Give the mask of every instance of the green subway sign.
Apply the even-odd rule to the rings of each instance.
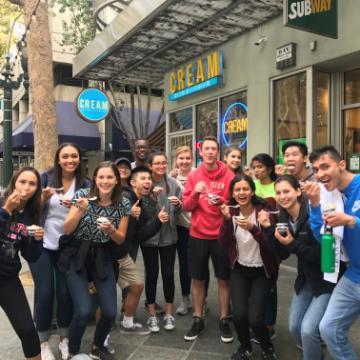
[[[284,19],[285,25],[304,31],[316,33],[325,36],[337,39],[338,38],[337,19],[337,0],[303,0],[299,1],[293,0],[284,0]]]

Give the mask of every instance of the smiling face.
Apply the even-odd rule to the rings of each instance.
[[[293,177],[299,178],[305,167],[306,167],[307,158],[308,157],[303,155],[299,147],[295,146],[289,146],[285,151],[283,156],[284,158],[284,163],[287,168],[289,174],[295,176]]]
[[[226,164],[232,171],[236,171],[241,165],[241,154],[240,150],[232,150],[231,152],[224,156],[224,160]]]
[[[29,171],[23,171],[18,177],[16,180],[15,185],[15,190],[19,192],[22,200],[28,200],[32,198],[36,191],[38,186],[37,179],[36,175],[33,172]]]
[[[211,166],[215,164],[217,160],[218,152],[218,145],[215,141],[211,140],[205,140],[202,144],[200,150],[200,155],[202,158],[205,165]]]
[[[342,183],[343,175],[346,170],[346,163],[344,160],[336,161],[329,156],[329,154],[325,153],[312,163],[314,173],[317,180],[325,186],[326,190],[331,191],[339,188],[343,188]]]
[[[147,140],[137,140],[134,146],[135,158],[141,161],[145,161],[146,160],[148,156],[150,151],[149,144]]]
[[[191,169],[192,163],[192,156],[190,152],[186,151],[184,151],[179,154],[176,159],[176,166],[180,171],[181,172],[187,172]]]
[[[114,172],[111,167],[104,167],[99,169],[94,179],[97,188],[99,192],[100,197],[111,196],[114,189],[117,186],[118,182]]]
[[[117,165],[118,171],[119,169],[120,176],[122,180],[126,180],[130,177],[131,173],[131,169],[129,167],[126,163],[120,163]]]
[[[77,149],[72,146],[65,146],[61,150],[60,149],[58,162],[62,170],[62,172],[70,173],[74,173],[79,166],[80,162],[80,154],[79,154]]]
[[[271,177],[269,175],[270,172],[268,168],[261,162],[256,160],[253,160],[251,166],[255,177],[259,180],[265,180]]]
[[[253,197],[254,193],[251,188],[249,183],[245,180],[241,180],[241,181],[235,183],[233,188],[232,195],[233,199],[241,206],[245,206],[251,203],[252,195]]]
[[[284,180],[277,183],[276,182],[275,189],[275,198],[277,203],[283,208],[287,210],[291,209],[298,201],[298,197],[299,198],[301,194],[301,188],[295,189],[288,181]]]
[[[151,174],[148,172],[139,172],[135,174],[130,182],[132,187],[134,191],[138,196],[139,197],[145,196],[150,194],[152,187],[152,181]]]
[[[167,158],[163,155],[155,155],[151,163],[149,166],[154,176],[162,177],[166,175],[167,173]]]

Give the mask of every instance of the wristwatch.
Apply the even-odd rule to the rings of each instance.
[[[355,216],[351,216],[351,220],[348,222],[347,226],[352,229],[354,229],[356,225],[357,217]]]

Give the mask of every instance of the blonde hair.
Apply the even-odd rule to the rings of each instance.
[[[187,152],[189,152],[192,159],[192,151],[190,147],[186,145],[184,145],[176,148],[174,157],[173,166],[173,170],[177,169],[176,161],[178,156],[182,153]]]

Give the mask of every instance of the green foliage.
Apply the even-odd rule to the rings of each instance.
[[[0,0],[0,64],[5,57],[8,50],[9,39],[13,22],[22,12],[18,6],[12,4],[7,0]],[[15,36],[11,36],[10,42],[10,46],[18,40]],[[22,16],[16,21],[22,22]]]
[[[53,3],[59,6],[61,13],[69,14],[69,20],[63,22],[63,36],[59,46],[67,46],[76,53],[80,52],[95,36],[96,26],[91,9],[90,9],[88,0],[54,0]]]

